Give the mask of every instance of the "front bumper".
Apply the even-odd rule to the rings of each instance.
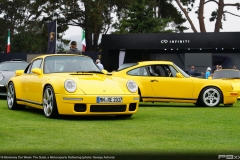
[[[66,115],[127,115],[134,114],[137,112],[139,105],[139,95],[70,95],[56,94],[55,96],[59,114]],[[97,103],[97,98],[98,96],[102,96],[107,97],[107,96],[112,97],[122,97],[122,102],[116,103]]]
[[[236,102],[239,96],[239,92],[235,91],[231,92],[224,92],[223,95],[223,100],[224,98],[223,103],[224,104],[232,104]]]
[[[1,84],[0,85],[0,95],[3,96],[7,96],[7,89],[5,85]]]

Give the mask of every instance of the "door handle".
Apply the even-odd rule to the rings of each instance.
[[[158,80],[151,80],[151,82],[158,82]]]

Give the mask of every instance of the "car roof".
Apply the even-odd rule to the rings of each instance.
[[[118,71],[133,67],[140,66],[152,65],[163,64],[171,64],[172,66],[173,62],[169,61],[139,61],[141,62],[131,63],[125,63],[119,66]]]
[[[10,61],[6,61],[0,62],[1,63],[18,63],[16,62],[20,63],[18,62],[29,63],[21,59],[13,59]]]
[[[173,64],[173,62],[169,61],[139,61],[141,62],[137,62],[141,65],[154,64]]]

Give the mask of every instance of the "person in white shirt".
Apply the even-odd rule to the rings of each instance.
[[[96,62],[96,64],[100,70],[103,70],[104,68],[102,64],[101,63],[100,59],[97,59]]]

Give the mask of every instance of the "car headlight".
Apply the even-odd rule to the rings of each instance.
[[[133,93],[137,92],[138,88],[138,86],[133,80],[129,80],[127,83],[127,87],[129,91]]]
[[[77,86],[75,82],[76,81],[70,80],[66,80],[64,84],[64,86],[66,90],[66,91],[70,92],[74,92],[76,90]]]
[[[3,78],[3,75],[0,74],[0,82]]]

